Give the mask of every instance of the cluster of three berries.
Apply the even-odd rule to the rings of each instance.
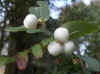
[[[75,46],[74,42],[69,40],[69,32],[67,28],[63,27],[61,27],[57,28],[54,32],[54,38],[56,41],[51,42],[48,46],[48,50],[49,54],[53,55],[51,56],[56,56],[62,53],[69,54],[71,54],[74,50]]]

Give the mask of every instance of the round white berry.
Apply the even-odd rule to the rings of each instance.
[[[23,24],[24,22],[24,27],[30,29],[31,28],[32,29],[36,29],[38,20],[36,16],[33,14],[28,14],[25,18]]]
[[[64,44],[64,53],[67,54],[71,54],[73,51],[75,47],[74,42],[70,41],[68,41],[68,42]]]
[[[54,38],[59,41],[62,42],[66,42],[67,41],[69,37],[69,33],[68,29],[63,27],[60,27],[56,29],[54,33]]]
[[[63,52],[63,46],[58,43],[55,41],[51,42],[48,46],[48,51],[52,56],[56,56]]]

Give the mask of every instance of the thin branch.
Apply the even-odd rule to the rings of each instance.
[[[78,44],[76,40],[75,45],[76,43],[76,50],[78,54],[78,56],[81,66],[83,74],[85,74],[85,67],[83,61],[80,57],[81,57],[80,52],[78,48]]]

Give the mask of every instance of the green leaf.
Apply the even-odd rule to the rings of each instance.
[[[37,1],[37,4],[41,7],[48,7],[48,3],[45,1]]]
[[[42,17],[44,19],[48,19],[49,15],[49,11],[48,7],[30,7],[29,10],[30,13],[35,14],[38,18]]]
[[[84,56],[82,56],[81,59],[85,61],[87,65],[87,69],[90,71],[98,71],[96,72],[100,71],[100,62],[94,58],[92,57],[90,57],[86,55]]]
[[[43,32],[43,30],[39,29],[30,29],[25,32],[30,33],[36,33]]]
[[[15,62],[17,60],[15,58],[7,57],[0,57],[0,66],[10,63]]]
[[[30,13],[35,14],[39,19],[40,17],[40,12],[39,7],[30,7],[29,10]]]
[[[88,33],[96,32],[98,29],[98,24],[96,24],[86,21],[72,21],[68,22],[61,26],[68,28],[71,33],[71,39],[75,39],[80,37],[83,36],[90,34]]]
[[[38,45],[34,45],[32,48],[32,52],[35,57],[39,58],[43,56],[43,53],[41,45],[37,44]]]
[[[24,26],[21,26],[17,27],[10,27],[6,28],[6,31],[11,32],[15,32],[22,31],[26,31],[27,30]]]
[[[51,38],[48,38],[43,40],[42,39],[41,43],[43,47],[47,46],[49,42],[53,41],[55,39]]]

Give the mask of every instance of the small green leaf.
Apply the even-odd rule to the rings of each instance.
[[[55,39],[51,38],[48,38],[43,40],[42,39],[41,43],[43,47],[47,46],[49,42],[53,41]]]
[[[38,45],[34,45],[32,48],[32,52],[35,57],[39,58],[43,56],[43,53],[41,45],[37,44]]]
[[[90,57],[86,55],[81,57],[84,61],[85,61],[87,65],[87,69],[91,71],[98,71],[96,72],[100,71],[100,62],[94,58],[92,57]]]
[[[48,19],[49,17],[49,11],[48,7],[30,7],[29,10],[30,13],[35,14],[39,19],[40,17],[44,19]]]
[[[4,56],[0,57],[0,66],[10,63],[15,62],[17,60],[15,58],[7,57],[2,57]]]
[[[47,39],[41,41],[42,46],[46,47],[45,46],[49,43],[49,40]]]
[[[40,12],[39,7],[30,7],[29,10],[30,13],[35,14],[39,19],[40,17]]]
[[[45,1],[37,1],[37,4],[41,7],[48,7],[48,3]]]
[[[49,17],[49,11],[48,7],[40,7],[40,17],[45,18],[43,19],[48,19]]]
[[[43,32],[43,30],[39,29],[30,29],[25,32],[30,33],[36,33]]]
[[[11,32],[15,32],[22,31],[26,31],[27,30],[24,26],[21,26],[17,27],[10,27],[6,28],[6,31]]]

